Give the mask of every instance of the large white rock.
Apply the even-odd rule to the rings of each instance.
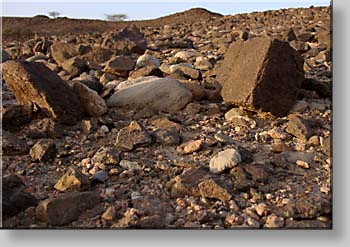
[[[222,172],[227,169],[235,167],[235,166],[241,162],[241,156],[239,152],[235,149],[234,148],[230,148],[220,152],[215,156],[211,159],[209,166],[211,172],[216,173],[216,174]]]
[[[145,77],[143,81],[124,88],[114,93],[107,101],[107,105],[113,107],[118,106],[116,107],[144,108],[148,108],[160,111],[170,112],[179,110],[185,107],[192,99],[192,93],[183,85],[175,79],[169,78],[163,78],[153,77],[149,78]]]
[[[187,68],[192,69],[194,68],[192,64],[186,63],[180,63],[178,64],[170,65],[169,70],[170,73],[174,73],[175,71],[184,67]]]
[[[142,68],[151,65],[153,65],[158,68],[160,67],[160,63],[158,59],[148,54],[143,54],[145,55],[141,55],[137,60],[136,65],[136,69]]]
[[[200,55],[200,52],[193,50],[186,50],[184,51],[180,51],[175,54],[175,57],[179,58],[184,61],[187,61],[192,58]]]
[[[127,80],[120,82],[115,88],[115,89],[120,90],[136,84],[141,82],[145,82],[144,81],[156,78],[158,79],[160,77],[152,76],[149,76],[145,77],[140,77],[135,79]]]

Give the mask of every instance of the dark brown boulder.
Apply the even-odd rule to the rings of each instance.
[[[332,97],[332,84],[330,83],[323,82],[319,80],[312,78],[307,78],[303,81],[302,86],[302,88],[306,90],[318,92],[316,93],[322,98],[327,98]]]
[[[120,32],[110,34],[105,37],[102,44],[102,48],[111,49],[117,51],[117,54],[122,54],[127,55],[132,53],[143,54],[147,48],[147,43],[143,33],[135,26],[133,24],[132,26],[123,28]]]
[[[223,87],[221,93],[223,97],[224,101],[235,104],[254,108],[269,112],[276,116],[285,116],[296,101],[297,91],[299,89],[304,78],[303,64],[303,60],[299,53],[290,47],[288,43],[277,40],[272,40],[265,38],[253,38],[245,42],[239,41],[232,44],[229,48],[221,65],[217,74],[217,80]]]
[[[73,92],[66,82],[61,79],[57,74],[53,72],[42,63],[15,61],[8,61],[2,65],[3,73],[3,77],[10,90],[11,90],[20,104],[28,104],[32,103],[38,106],[48,116],[62,123],[74,125],[83,115],[83,109],[77,95]]]
[[[58,226],[66,224],[71,222],[77,219],[81,214],[87,210],[92,208],[98,204],[100,200],[99,193],[97,192],[66,192],[55,197],[51,197],[47,199],[40,202],[36,209],[36,214],[37,218],[51,225]]]
[[[51,46],[50,51],[51,49],[51,54],[53,58],[56,62],[57,64],[61,64],[65,62],[68,59],[77,55],[78,55],[78,50],[76,45],[68,43],[58,42],[56,42]]]
[[[117,76],[128,77],[129,73],[129,72],[133,70],[135,66],[135,61],[129,57],[125,56],[116,56],[108,61],[104,69],[105,72],[112,74]]]
[[[99,47],[94,47],[61,42],[55,42],[51,47],[51,52],[52,56],[56,63],[62,66],[67,60],[74,57],[78,57],[86,62],[93,62],[99,64],[103,63],[110,59],[113,53],[110,49],[106,49]]]
[[[132,121],[129,126],[122,128],[118,133],[117,138],[115,144],[117,148],[123,151],[130,151],[135,148],[149,145],[152,141],[152,138],[146,130],[139,124],[135,121]]]
[[[3,131],[5,130],[1,131],[2,147],[2,154],[5,155],[23,155],[28,153],[29,149],[29,147],[26,141],[18,138],[17,136],[7,131]]]
[[[63,69],[69,73],[72,77],[80,75],[81,73],[87,69],[87,65],[85,61],[77,57],[73,57],[69,59],[68,59],[64,62],[61,65]]]
[[[5,218],[14,216],[23,211],[29,207],[37,205],[37,199],[33,196],[28,193],[24,192],[25,187],[21,180],[18,176],[14,174],[9,174],[11,175],[4,176],[2,179],[2,216]]]
[[[111,50],[102,48],[100,47],[93,47],[92,50],[85,54],[79,57],[83,60],[87,62],[93,62],[99,64],[101,64],[107,61],[112,57],[113,53]]]
[[[2,107],[1,116],[2,126],[4,130],[15,131],[17,131],[26,124],[30,122],[32,118],[32,105],[27,104],[29,105],[9,104],[11,105],[3,105]]]
[[[87,54],[91,52],[93,47],[84,45],[78,45],[70,43],[58,42],[56,42],[52,44],[50,48],[51,54],[56,63],[60,65],[64,63],[67,59],[77,56],[82,56]]]

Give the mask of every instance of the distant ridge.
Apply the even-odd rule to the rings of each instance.
[[[65,17],[61,17],[54,19],[49,18],[44,15],[38,15],[31,17],[2,17],[3,31],[3,39],[8,41],[22,38],[26,39],[34,35],[35,33],[39,35],[59,35],[69,33],[82,34],[92,32],[102,32],[120,29],[131,24],[135,24],[139,27],[148,26],[160,26],[172,24],[192,24],[192,23],[205,21],[209,19],[222,17],[223,15],[209,11],[203,8],[193,8],[188,10],[149,20],[137,20],[129,21],[113,22],[102,20],[80,19],[72,19]]]
[[[154,21],[162,21],[179,23],[180,22],[189,22],[191,23],[200,21],[204,19],[207,19],[221,17],[224,15],[218,13],[212,12],[206,9],[202,8],[191,8],[191,9],[173,14],[154,19]]]

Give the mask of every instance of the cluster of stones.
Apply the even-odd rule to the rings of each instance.
[[[325,228],[331,226],[331,71],[330,22],[329,7],[271,11],[232,16],[215,16],[207,22],[195,22],[190,25],[178,24],[139,28],[132,26],[114,32],[73,37],[46,37],[29,40],[22,45],[18,54],[11,43],[5,45],[2,54],[3,95],[4,103],[2,107],[3,171],[3,214],[9,227],[48,227],[165,228],[213,228],[217,229],[241,227],[267,228],[282,227],[310,227]]]

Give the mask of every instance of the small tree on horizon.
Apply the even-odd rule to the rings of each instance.
[[[105,14],[107,20],[112,21],[123,21],[128,18],[127,15],[123,14],[115,14],[111,15]]]
[[[55,19],[60,15],[60,13],[56,11],[51,11],[47,13],[49,14],[48,15]]]

